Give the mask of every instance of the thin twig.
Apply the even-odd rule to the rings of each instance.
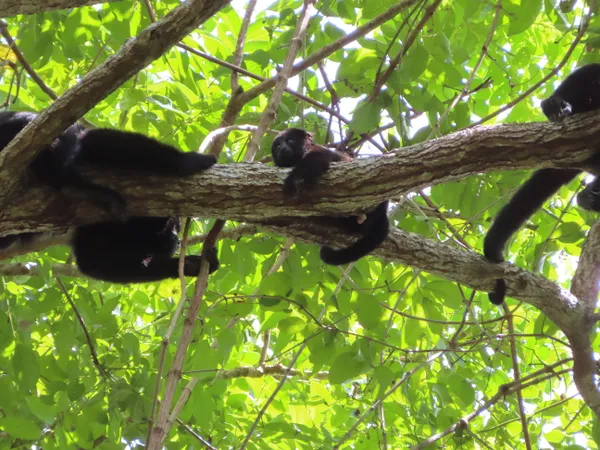
[[[246,41],[247,33],[254,10],[256,6],[257,0],[249,0],[247,5],[245,14],[240,29],[233,58],[233,65],[240,67],[242,63],[244,45]],[[238,73],[237,71],[232,71],[231,86],[232,92],[236,92],[239,86]]]
[[[496,4],[496,11],[492,21],[491,28],[485,41],[478,59],[474,66],[468,79],[460,93],[455,97],[451,103],[440,117],[428,138],[430,139],[439,134],[440,128],[449,113],[468,92],[478,70],[482,63],[484,58],[487,54],[488,48],[496,29],[501,11],[502,0],[498,0]]]
[[[21,65],[40,88],[44,92],[55,101],[59,97],[41,78],[32,67],[26,59],[13,39],[8,30],[8,24],[0,19],[0,33],[4,38]]]
[[[357,420],[350,428],[337,442],[333,447],[333,450],[339,450],[343,443],[349,439],[351,435],[355,432],[360,424],[365,421],[367,417],[371,415],[378,405],[382,403],[409,379],[415,373],[435,360],[443,354],[443,352],[436,352],[425,361],[407,372],[405,374],[402,378],[398,381],[379,399],[374,402]]]
[[[591,0],[589,6],[588,5],[589,11],[584,17],[575,38],[567,50],[562,60],[544,77],[516,98],[497,110],[480,120],[469,125],[466,129],[469,129],[482,124],[499,115],[505,111],[513,107],[526,98],[558,73],[563,66],[567,63],[575,49],[585,34],[589,25],[591,18],[595,11],[596,7],[596,0]]]
[[[282,376],[280,381],[259,412],[256,417],[239,449],[240,450],[244,450],[246,447],[260,421],[268,408],[282,388],[297,360],[307,346],[307,340],[305,340],[296,353],[295,353]],[[319,320],[322,319],[326,311],[326,307],[324,307],[319,315]]]
[[[411,450],[421,450],[427,448],[432,444],[443,437],[455,431],[468,425],[469,422],[486,410],[503,399],[508,395],[516,391],[530,386],[534,384],[538,384],[546,380],[560,375],[560,374],[569,372],[572,369],[568,369],[555,373],[550,366],[548,366],[530,375],[530,377],[539,376],[551,372],[550,375],[540,377],[534,380],[529,383],[521,384],[514,382],[500,386],[496,394],[485,402],[473,412],[460,419],[455,423],[444,430],[436,434],[431,436],[415,446],[411,447]]]
[[[265,278],[271,275],[279,270],[283,265],[289,254],[291,246],[295,243],[295,239],[289,237],[284,244],[282,249],[277,259],[268,271]],[[258,366],[264,365],[267,357],[268,348],[270,347],[271,330],[267,330],[263,335],[263,344],[261,350]],[[259,286],[253,293],[255,296],[259,290]]]
[[[108,374],[100,362],[93,343],[91,336],[88,331],[84,321],[60,277],[55,277],[59,286],[59,288],[65,296],[72,309],[75,314],[80,325],[84,333],[92,358],[94,364],[99,372],[100,376],[103,377],[108,376]]]
[[[199,380],[197,377],[193,377],[193,378],[189,380],[187,384],[182,391],[176,403],[168,417],[167,424],[167,429],[171,429],[173,424],[177,419],[181,411],[187,402],[192,393],[193,389]]]
[[[293,35],[291,39],[285,61],[279,73],[268,104],[259,121],[258,128],[253,135],[245,154],[244,161],[251,161],[260,148],[260,140],[267,129],[276,117],[278,108],[288,80],[291,76],[294,62],[298,53],[302,41],[302,37],[306,32],[313,7],[314,0],[304,0],[304,4]]]
[[[430,208],[432,208],[438,213],[438,217],[443,221],[448,229],[451,233],[454,238],[468,250],[472,250],[471,246],[466,242],[456,229],[444,215],[440,210],[438,206],[433,202],[427,194],[420,189],[418,192],[420,196]]]
[[[396,68],[400,66],[404,57],[425,25],[434,14],[439,5],[441,4],[442,0],[434,0],[432,4],[427,7],[420,21],[408,34],[403,43],[402,48],[397,55],[392,61],[389,66],[379,79],[378,82],[369,96],[369,100],[372,101],[377,98],[381,90]]]
[[[177,418],[177,422],[189,433],[197,440],[209,450],[218,450],[217,448],[213,446],[205,439],[197,433],[188,425],[184,423],[181,419]]]
[[[531,441],[528,428],[527,419],[523,398],[522,392],[521,390],[517,390],[516,394],[523,436],[527,450],[532,450]],[[514,336],[510,336],[509,340],[511,352],[511,358],[513,370],[513,378],[516,385],[521,383],[517,349]],[[504,302],[503,307],[507,322],[509,333],[515,334],[513,316],[508,306]]]

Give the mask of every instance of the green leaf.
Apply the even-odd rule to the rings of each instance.
[[[380,119],[381,110],[377,105],[371,102],[363,102],[356,108],[350,125],[353,131],[359,134],[364,133],[378,126]]]
[[[29,348],[21,344],[17,344],[14,355],[12,359],[12,363],[16,378],[17,378],[23,391],[34,391],[40,372],[36,353]]]
[[[279,330],[289,333],[297,333],[303,330],[305,326],[305,322],[301,319],[296,317],[289,317],[291,318],[284,319],[279,322]]]
[[[543,2],[540,0],[521,0],[519,5],[512,1],[508,1],[502,5],[506,11],[510,21],[508,33],[510,35],[517,34],[523,32],[532,26],[541,11]]]
[[[24,399],[30,411],[37,417],[48,424],[51,424],[55,419],[57,413],[54,406],[44,403],[40,398],[32,396],[28,396]]]
[[[363,358],[354,352],[346,352],[341,354],[335,359],[331,365],[331,368],[329,372],[329,381],[333,384],[339,384],[352,379],[356,378],[367,370],[369,364]]]
[[[366,293],[360,293],[357,300],[356,310],[358,321],[364,328],[369,329],[376,328],[379,324],[383,314],[383,309],[379,302],[378,298]]]
[[[25,418],[21,416],[9,416],[0,418],[0,428],[10,435],[13,439],[36,440],[41,436],[41,427],[37,425],[34,421]]]
[[[469,405],[472,405],[475,399],[475,392],[470,382],[469,382],[463,377],[457,374],[452,374],[448,380],[448,385],[455,399],[460,400],[462,405],[465,407]]]

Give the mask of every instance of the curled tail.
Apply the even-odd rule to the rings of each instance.
[[[386,201],[377,206],[375,210],[367,214],[367,218],[363,224],[362,230],[363,236],[353,244],[343,249],[338,250],[325,246],[321,248],[320,254],[321,258],[326,264],[335,265],[340,265],[349,263],[355,261],[376,249],[386,238],[389,230],[389,222],[387,216],[387,210],[388,202]]]
[[[556,169],[550,168],[536,171],[518,190],[498,214],[484,239],[484,256],[491,262],[497,263],[504,262],[503,249],[510,238],[537,209],[563,185],[569,182],[581,172],[576,169]],[[490,301],[494,304],[499,305],[503,303],[506,292],[506,282],[502,279],[497,279],[494,291],[488,294]]]

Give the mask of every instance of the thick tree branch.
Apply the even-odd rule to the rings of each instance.
[[[600,279],[600,222],[596,222],[590,231],[583,246],[577,269],[572,281],[571,292],[578,298],[586,304],[590,314],[594,311],[597,301],[600,288],[598,282]]]
[[[115,188],[124,194],[132,214],[212,217],[250,222],[259,222],[271,217],[348,214],[367,209],[376,203],[424,187],[491,171],[555,166],[560,167],[582,166],[581,161],[589,156],[600,138],[600,116],[588,114],[557,124],[549,123],[511,124],[477,128],[399,150],[384,156],[336,164],[314,191],[293,201],[283,199],[281,188],[287,170],[251,163],[218,165],[199,175],[179,180],[113,172],[106,174],[89,173],[92,179]],[[23,231],[54,231],[97,220],[105,213],[87,204],[70,202],[49,190],[25,186],[0,213],[0,235]]]
[[[526,302],[540,309],[562,329],[573,329],[573,323],[578,323],[585,311],[584,305],[565,289],[541,276],[507,263],[501,264],[490,264],[479,254],[448,245],[435,242],[420,235],[393,228],[388,239],[372,255],[411,266],[481,291],[488,291],[493,288],[495,279],[501,277],[506,279],[510,296]],[[340,233],[328,224],[319,224],[310,219],[291,218],[275,220],[263,226],[266,230],[307,242],[325,244],[338,248],[345,246],[357,238]]]
[[[35,264],[13,263],[11,264],[0,264],[0,276],[8,276],[12,277],[17,276],[42,276],[39,265]],[[53,275],[58,276],[83,277],[87,277],[79,271],[75,265],[71,264],[54,264],[51,266]]]
[[[571,290],[572,294],[578,298],[586,313],[581,319],[581,325],[577,328],[573,328],[566,333],[572,348],[574,360],[574,380],[581,395],[599,418],[600,416],[600,392],[598,388],[598,367],[590,340],[590,333],[595,321],[593,314],[597,304],[598,298],[600,274],[600,222],[596,222],[590,231],[585,241],[579,260],[578,267],[572,281]]]
[[[110,3],[122,0],[0,0],[0,17],[7,17],[19,14],[33,14],[46,11],[93,5],[103,3]]]

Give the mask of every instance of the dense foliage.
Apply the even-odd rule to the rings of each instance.
[[[260,230],[219,241],[221,269],[210,277],[187,354],[177,396],[194,376],[198,381],[167,438],[169,449],[202,447],[193,430],[218,449],[239,448],[265,403],[268,407],[246,447],[254,449],[334,448],[373,449],[412,447],[458,423],[456,430],[432,440],[434,448],[524,448],[523,420],[534,448],[597,449],[600,437],[597,419],[579,398],[572,382],[569,348],[562,333],[536,308],[509,300],[507,310],[490,306],[486,294],[399,264],[367,256],[348,268],[322,265],[317,246],[292,242]],[[348,125],[333,119],[332,133],[327,133],[329,114],[289,93],[284,95],[273,130],[299,125],[315,132],[316,141],[340,140],[339,130],[361,134],[384,127],[374,140],[381,148],[365,143],[359,150],[370,155],[459,130],[478,123],[543,121],[538,102],[553,91],[552,81],[521,97],[562,61],[575,38],[586,12],[577,1],[502,0],[496,22],[496,1],[457,0],[440,2],[423,0],[339,50],[293,79],[289,86],[321,104],[338,108]],[[0,268],[0,274],[15,262],[27,262],[31,276],[3,276],[0,285],[0,447],[5,448],[109,449],[143,445],[147,435],[162,342],[181,294],[179,281],[123,286],[61,275],[60,264],[70,264],[68,247],[60,246],[16,258]],[[84,118],[96,126],[136,130],[192,152],[219,125],[231,94],[231,70],[176,46],[98,104]],[[179,4],[179,0],[142,2],[127,1],[7,18],[8,30],[34,71],[59,96],[151,23],[148,3],[159,19]],[[483,234],[494,216],[527,174],[507,171],[432,187],[395,201],[393,224],[404,229],[480,252]],[[568,287],[592,215],[572,206],[580,181],[574,181],[533,217],[509,246],[510,260]],[[242,67],[254,74],[269,79],[284,61],[302,1],[281,1],[268,5],[260,1],[247,30]],[[303,59],[386,11],[395,0],[318,1],[301,52]],[[232,62],[246,4],[236,1],[185,39],[184,43],[223,61]],[[4,42],[0,84],[0,101],[6,109],[40,111],[52,102]],[[574,66],[598,60],[599,21],[592,15],[590,27],[559,74],[564,77]],[[250,135],[238,130],[230,135],[219,162],[232,164],[242,160]],[[244,106],[237,124],[256,124],[268,100],[268,91]],[[168,345],[163,379],[171,365],[184,322],[180,319]],[[515,383],[515,360],[522,379],[520,411],[518,394],[498,395],[503,384]],[[375,96],[374,88],[397,54],[405,55]],[[483,59],[464,97],[441,118],[464,87],[483,51]],[[190,235],[208,232],[213,218],[197,218]],[[296,355],[292,371],[274,399],[268,400]],[[257,161],[267,157],[272,135],[266,134]],[[240,86],[246,91],[260,82],[240,74]],[[199,253],[200,244],[189,246],[188,253]],[[101,365],[90,356],[90,341]],[[192,297],[193,279],[188,279],[188,294]],[[241,224],[227,222],[226,231]],[[503,107],[518,98],[513,108]]]

